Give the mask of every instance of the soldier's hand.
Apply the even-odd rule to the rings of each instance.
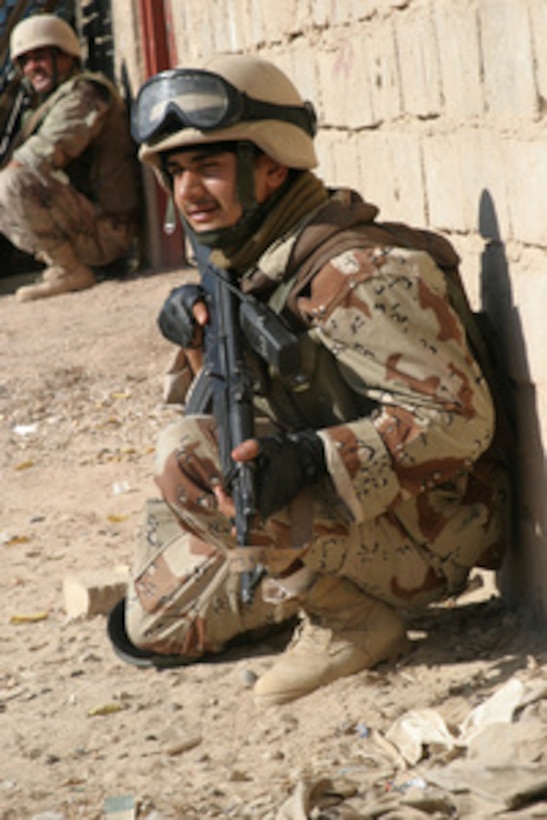
[[[232,458],[237,461],[257,460],[257,505],[261,518],[265,520],[290,502],[305,485],[314,483],[327,474],[327,468],[323,444],[319,436],[312,429],[288,434],[281,432],[257,439],[250,439],[242,443],[232,451]]]
[[[165,302],[158,317],[158,325],[165,338],[183,348],[191,348],[200,347],[202,340],[199,330],[208,322],[208,313],[203,290],[198,284],[187,284],[172,290]]]
[[[236,515],[235,505],[232,497],[226,491],[222,485],[219,483],[211,486],[216,499],[218,509],[227,519],[234,519]],[[233,530],[235,536],[235,527]]]

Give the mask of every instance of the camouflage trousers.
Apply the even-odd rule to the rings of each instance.
[[[126,254],[130,247],[134,233],[134,227],[124,220],[100,213],[94,204],[69,184],[68,178],[63,171],[57,171],[47,176],[25,166],[8,166],[0,171],[0,231],[17,247],[26,253],[34,255],[49,264],[55,264],[55,251],[68,243],[79,261],[89,266],[99,266],[106,265]]]
[[[126,603],[126,627],[131,640],[141,648],[193,657],[219,650],[235,636],[291,616],[305,599],[305,591],[316,576],[326,574],[347,578],[366,593],[396,608],[422,607],[460,588],[485,542],[484,516],[470,516],[468,507],[461,516],[455,515],[436,554],[404,532],[400,521],[389,512],[358,525],[353,523],[328,479],[299,494],[291,505],[255,527],[251,535],[252,547],[237,547],[230,521],[219,512],[211,486],[220,479],[215,424],[209,416],[189,416],[182,419],[162,433],[158,442],[156,472],[163,499],[147,503]],[[268,576],[256,592],[251,604],[243,604],[239,592],[239,572],[258,563],[268,568]],[[461,534],[464,523],[467,528],[463,542]]]

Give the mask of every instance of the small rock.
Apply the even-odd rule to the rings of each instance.
[[[229,781],[234,782],[247,782],[252,780],[252,777],[248,773],[237,770],[232,770],[229,775]]]
[[[243,669],[240,673],[241,683],[246,687],[253,687],[259,677],[256,673],[249,669]]]
[[[166,753],[170,756],[176,756],[196,747],[201,743],[203,738],[200,734],[189,733],[185,734],[177,729],[170,728],[163,736],[162,741],[164,743]]]

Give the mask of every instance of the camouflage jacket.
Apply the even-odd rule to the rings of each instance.
[[[496,392],[490,389],[482,346],[474,331],[474,321],[458,275],[459,258],[450,243],[440,236],[403,225],[375,221],[379,210],[348,189],[335,191],[304,227],[272,244],[241,280],[241,289],[270,304],[300,335],[301,366],[297,376],[280,373],[248,351],[248,359],[253,369],[256,413],[287,429],[316,429],[324,444],[330,476],[338,496],[343,499],[356,525],[388,516],[394,527],[443,561],[457,549],[459,565],[498,567],[510,536],[510,488],[507,479],[507,435]],[[199,350],[180,351],[167,379],[166,399],[177,403],[187,401],[202,361]],[[485,520],[475,520],[479,507]]]
[[[137,214],[139,202],[138,193],[139,170],[135,147],[130,135],[127,111],[116,89],[103,75],[92,73],[77,73],[61,84],[36,110],[28,112],[13,153],[13,159],[47,176],[53,173],[60,178],[67,178],[78,191],[96,204],[100,212],[123,219],[131,219]]]
[[[494,498],[495,475],[500,471],[503,448],[499,440],[495,408],[489,386],[468,341],[468,321],[471,315],[457,272],[458,257],[451,245],[440,236],[399,224],[375,222],[378,210],[347,189],[332,193],[329,201],[302,231],[269,249],[241,285],[247,290],[264,297],[302,333],[302,372],[296,380],[262,367],[257,380],[256,404],[263,412],[289,429],[316,428],[325,445],[329,470],[339,496],[344,499],[356,523],[388,513],[396,516],[402,528],[424,543],[434,542],[440,508],[444,515],[479,496],[491,510],[500,501]],[[497,564],[500,554],[492,554],[483,563]],[[493,553],[504,550],[500,543]]]

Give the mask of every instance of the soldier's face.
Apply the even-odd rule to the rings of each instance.
[[[204,146],[171,154],[166,162],[166,168],[173,181],[173,194],[176,205],[193,230],[197,233],[231,227],[239,220],[242,214],[242,207],[238,199],[236,175],[237,162],[235,153],[228,151],[211,150]],[[286,176],[286,169],[276,163],[264,154],[256,158],[254,165],[255,195],[258,203],[265,201],[282,182]],[[275,174],[271,172],[272,166],[283,169],[278,182]]]
[[[51,48],[39,48],[27,52],[19,58],[19,63],[26,79],[30,81],[34,89],[38,93],[45,93],[52,90],[54,81],[53,54]]]
[[[199,149],[172,154],[167,161],[166,168],[173,181],[173,194],[176,205],[193,230],[199,232],[214,230],[231,226],[240,218],[242,210],[236,196],[236,158],[233,152],[215,152]]]
[[[49,47],[45,47],[28,51],[19,57],[19,64],[25,78],[29,80],[35,92],[39,94],[44,94],[53,91],[60,80],[67,76],[73,61],[70,56]]]

